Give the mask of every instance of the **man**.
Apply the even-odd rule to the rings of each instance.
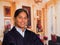
[[[22,9],[18,9],[15,11],[14,18],[14,22],[15,26],[10,30],[12,31],[10,31],[4,35],[4,37],[2,45],[43,45],[43,44],[39,38],[38,38],[36,34],[30,31],[26,28],[28,21],[28,14],[26,10]]]

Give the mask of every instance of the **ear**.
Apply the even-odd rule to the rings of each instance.
[[[13,18],[14,24],[16,22],[16,18]]]
[[[27,20],[29,21],[29,17]]]

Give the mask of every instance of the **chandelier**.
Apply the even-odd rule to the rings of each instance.
[[[35,3],[41,3],[43,1],[41,0],[34,0]]]

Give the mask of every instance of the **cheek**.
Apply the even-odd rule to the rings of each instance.
[[[17,20],[17,23],[20,24],[21,22],[21,20]]]
[[[19,21],[21,20],[17,19],[15,20],[16,24],[19,24],[21,22]]]
[[[27,23],[28,23],[28,20],[24,21]]]

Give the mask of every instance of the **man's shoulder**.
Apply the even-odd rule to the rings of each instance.
[[[4,34],[7,35],[13,35],[15,31],[15,29],[11,28],[13,29],[9,29],[11,30]]]
[[[37,36],[38,35],[34,32],[29,30],[26,31],[31,35],[33,35]]]
[[[12,30],[11,30],[6,33],[4,33],[4,35],[8,35],[8,36],[12,35],[13,31],[12,33]]]

